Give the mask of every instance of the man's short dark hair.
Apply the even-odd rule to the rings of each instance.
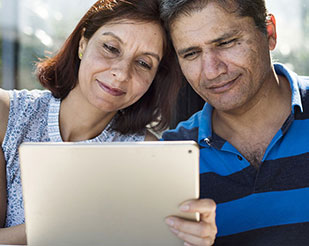
[[[265,5],[265,0],[210,0],[161,0],[161,17],[164,21],[167,28],[169,28],[175,19],[181,15],[189,15],[193,12],[202,10],[209,2],[214,2],[227,11],[231,13],[235,13],[239,16],[244,17],[250,17],[254,19],[255,24],[259,30],[266,34],[266,21],[267,11]]]

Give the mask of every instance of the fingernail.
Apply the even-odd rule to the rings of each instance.
[[[182,205],[181,207],[180,205],[180,210],[183,211],[187,211],[191,208],[190,207],[189,205]]]
[[[173,220],[169,218],[164,221],[170,226],[174,226],[175,222],[174,224],[174,220]]]
[[[186,242],[185,241],[184,246],[191,246],[191,244],[190,244]]]

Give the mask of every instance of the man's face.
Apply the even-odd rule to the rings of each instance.
[[[272,69],[270,63],[269,49],[275,48],[275,40],[271,39],[256,28],[255,24],[253,19],[248,17],[240,17],[221,8],[215,3],[211,2],[202,11],[195,11],[188,15],[181,15],[171,24],[171,34],[174,46],[176,50],[181,68],[187,80],[198,94],[215,108],[221,111],[232,111],[249,107],[258,102],[263,95],[264,82],[270,76]]]

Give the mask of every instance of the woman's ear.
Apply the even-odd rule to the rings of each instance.
[[[86,49],[88,41],[84,36],[85,28],[82,31],[81,38],[79,42],[78,56],[81,61],[83,56],[83,55]]]
[[[266,24],[267,36],[270,50],[274,50],[276,46],[277,42],[276,22],[275,18],[272,14],[268,14],[266,18]]]

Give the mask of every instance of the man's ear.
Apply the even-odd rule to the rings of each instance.
[[[274,50],[276,46],[277,42],[276,22],[275,18],[272,14],[268,14],[266,18],[266,24],[267,36],[270,50]]]
[[[84,37],[85,27],[82,32],[80,41],[79,42],[78,56],[81,60],[86,49],[88,42],[88,40]]]

